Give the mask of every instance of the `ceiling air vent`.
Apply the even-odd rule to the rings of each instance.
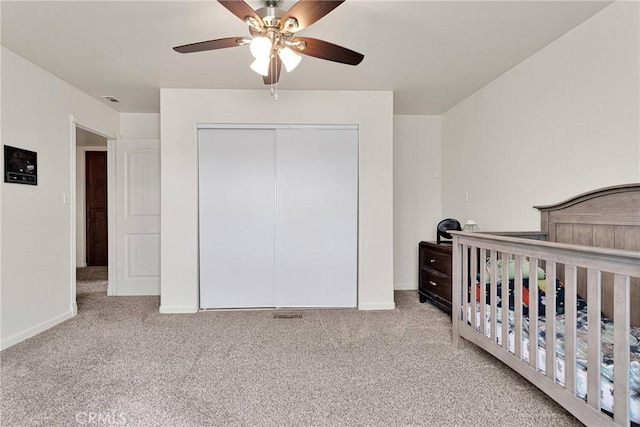
[[[109,101],[113,103],[117,103],[121,102],[115,97],[111,96],[101,96],[101,98],[102,98]]]

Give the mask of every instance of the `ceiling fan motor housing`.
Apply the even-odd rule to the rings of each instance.
[[[276,7],[267,6],[263,8],[256,10],[256,12],[263,22],[266,28],[279,28],[280,22],[282,17],[285,13],[284,11]]]

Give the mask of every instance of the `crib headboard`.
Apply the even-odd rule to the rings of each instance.
[[[640,182],[604,188],[582,194],[557,204],[536,207],[541,213],[541,231],[546,232],[548,241],[562,243],[636,251],[640,251]],[[602,310],[608,317],[613,318],[613,278],[611,274],[602,273]],[[640,326],[640,284],[638,279],[631,279],[631,325]],[[586,296],[586,271],[578,270],[578,292],[582,297]],[[562,281],[563,269],[558,268],[558,277]]]

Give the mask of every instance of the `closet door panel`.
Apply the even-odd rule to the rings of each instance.
[[[199,133],[199,195],[200,247],[200,308],[227,308],[274,307],[273,282],[275,193],[275,150],[275,131],[256,129],[201,129]]]
[[[357,130],[301,129],[278,129],[277,134],[276,161],[276,185],[277,201],[275,257],[275,306],[286,307],[301,306],[324,307],[356,307],[357,300]]]

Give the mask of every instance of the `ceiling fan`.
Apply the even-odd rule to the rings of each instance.
[[[333,1],[300,0],[287,11],[278,8],[278,0],[265,0],[265,7],[255,10],[242,0],[218,0],[221,5],[248,24],[251,37],[230,37],[178,46],[173,48],[178,53],[189,53],[233,47],[249,44],[251,52],[255,59],[251,66],[254,71],[262,75],[264,84],[269,85],[278,82],[283,62],[287,72],[291,71],[301,62],[301,54],[344,64],[357,65],[363,60],[364,55],[343,47],[318,39],[307,37],[297,37],[295,33],[311,25],[340,5],[345,0]]]

